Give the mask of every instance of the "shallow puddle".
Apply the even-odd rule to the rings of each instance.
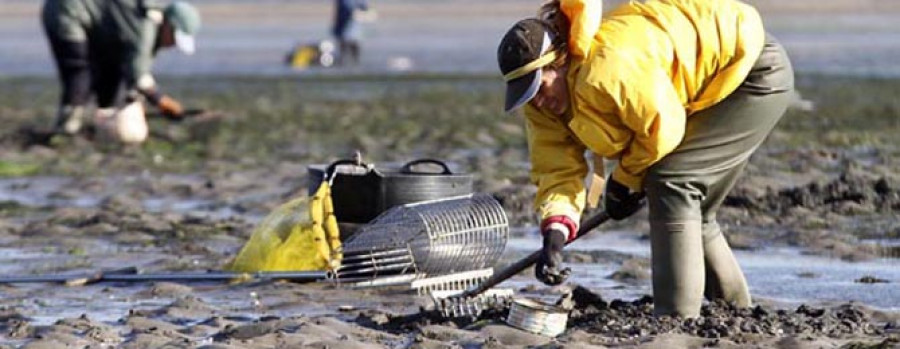
[[[118,194],[140,192],[140,186],[151,186],[155,182],[167,181],[187,187],[203,181],[199,176],[180,176],[166,175],[165,178],[145,178],[138,176],[102,177],[95,180],[80,181],[72,178],[48,176],[36,177],[0,178],[0,202],[12,202],[20,205],[34,208],[47,207],[67,207],[90,208],[100,207],[107,198]],[[200,213],[219,219],[234,216],[239,214],[233,207],[211,199],[186,198],[175,190],[140,197],[139,202],[144,210],[151,212]],[[259,219],[259,217],[247,217],[253,219]]]
[[[54,195],[76,181],[74,179],[62,177],[20,177],[18,178],[0,178],[0,202],[15,202],[23,206],[40,207],[52,206],[73,207],[94,207],[100,204],[101,198],[96,196],[88,195],[80,195],[76,197],[67,197]]]
[[[85,313],[95,320],[110,323],[118,322],[131,311],[159,309],[186,295],[198,298],[218,310],[216,315],[254,318],[265,315],[285,316],[304,315],[341,315],[341,306],[357,309],[389,308],[398,312],[410,307],[409,295],[372,297],[364,291],[330,292],[327,284],[250,286],[207,283],[187,283],[187,293],[157,292],[160,283],[105,283],[80,287],[49,286],[45,284],[24,284],[13,286],[0,286],[0,306],[20,312],[35,324],[50,324],[61,318],[78,316]],[[788,304],[855,301],[883,309],[900,310],[900,293],[895,291],[900,279],[900,261],[888,258],[862,262],[845,262],[835,259],[807,255],[796,249],[736,251],[754,297]],[[186,250],[176,253],[159,246],[147,245],[134,246],[107,241],[102,237],[84,239],[77,246],[80,253],[68,253],[65,246],[24,245],[12,238],[2,237],[0,252],[0,275],[58,272],[72,274],[134,266],[144,269],[167,269],[177,265],[184,270],[197,270],[222,264],[217,256],[228,255],[243,243],[233,238],[206,238],[194,242],[218,254],[195,255]],[[28,207],[96,207],[121,183],[135,183],[135,178],[105,178],[88,182],[56,177],[0,179],[0,201],[11,201]],[[588,287],[608,299],[633,300],[652,293],[649,278],[625,282],[608,278],[622,266],[611,260],[598,263],[569,264],[573,269],[572,282]],[[140,205],[149,212],[199,212],[220,217],[243,216],[228,205],[209,199],[198,199],[175,190],[155,190],[147,197],[139,198]],[[569,247],[572,252],[611,251],[620,255],[649,258],[649,242],[636,238],[632,231],[598,231]],[[516,227],[499,268],[539,248],[540,240],[533,231]],[[518,288],[538,284],[529,272],[515,277],[500,286]],[[885,248],[884,257],[896,257],[900,241],[887,239],[866,242]],[[173,188],[192,185],[203,179],[187,177],[166,177],[165,183]]]
[[[757,251],[736,251],[736,256],[743,269],[753,296],[785,303],[805,303],[854,301],[880,308],[896,310],[900,309],[900,292],[895,292],[900,281],[900,261],[893,259],[879,259],[863,262],[847,262],[837,259],[808,255],[797,249],[773,249]],[[573,272],[572,281],[596,290],[606,298],[635,299],[651,292],[649,279],[633,283],[624,283],[609,279],[609,275],[619,269],[619,265],[607,264],[572,264]],[[638,240],[628,233],[611,231],[601,233],[579,241],[567,248],[580,251],[605,250],[627,253],[642,257],[650,257],[649,242]],[[540,240],[536,237],[511,239],[507,251],[532,252],[539,248]],[[508,283],[514,286],[521,286],[535,282],[530,275],[524,276],[520,275]],[[883,242],[900,245],[900,241],[889,240]],[[877,282],[863,282],[865,277],[870,277]]]

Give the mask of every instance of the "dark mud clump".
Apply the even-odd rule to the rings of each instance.
[[[532,202],[533,198],[536,193],[536,188],[528,185],[512,185],[492,191],[492,196],[500,202],[507,214],[510,226],[520,227],[535,224],[535,215]]]
[[[751,308],[738,308],[724,302],[715,301],[703,306],[700,317],[691,319],[665,316],[657,317],[653,315],[652,297],[647,296],[634,302],[613,301],[605,308],[575,309],[570,320],[570,328],[580,328],[587,332],[600,334],[606,337],[625,339],[637,338],[667,333],[680,333],[706,338],[728,338],[738,343],[759,336],[825,336],[833,338],[845,338],[853,336],[879,336],[883,334],[884,327],[872,323],[868,315],[860,308],[851,304],[845,304],[831,309],[819,308],[802,305],[793,310],[775,309],[758,306]]]
[[[888,177],[872,178],[863,174],[845,172],[836,179],[830,182],[813,182],[804,186],[788,188],[777,191],[769,190],[763,195],[755,195],[748,190],[742,190],[737,187],[726,200],[724,205],[746,208],[776,214],[786,214],[791,208],[802,207],[818,212],[834,212],[843,214],[862,213],[887,213],[900,211],[900,183]]]
[[[419,312],[405,315],[387,315],[386,321],[374,321],[372,314],[361,314],[353,321],[359,325],[391,333],[400,334],[414,332],[431,325],[449,326],[455,328],[469,329],[491,323],[499,323],[504,321],[509,309],[508,304],[495,303],[492,305],[483,307],[480,313],[448,317],[438,310],[421,308]]]
[[[869,275],[865,275],[855,280],[855,282],[860,283],[870,284],[881,283],[889,283],[890,281],[888,280]]]
[[[791,310],[757,306],[750,308],[738,308],[722,301],[710,302],[702,307],[701,316],[691,319],[653,315],[653,299],[649,295],[634,301],[614,300],[610,303],[582,287],[575,287],[570,298],[574,308],[570,314],[567,331],[580,330],[609,340],[609,344],[632,340],[637,342],[660,334],[681,334],[710,339],[727,339],[739,343],[753,342],[761,338],[782,337],[826,337],[839,339],[883,336],[889,325],[877,324],[863,308],[850,303],[828,308],[820,308],[803,305]],[[409,333],[433,324],[473,330],[491,324],[503,324],[509,309],[494,307],[476,317],[443,318],[437,311],[423,311],[409,315],[392,317],[378,326],[369,322],[367,326],[393,333]],[[565,333],[559,340],[566,341]],[[361,324],[368,321],[356,321]]]

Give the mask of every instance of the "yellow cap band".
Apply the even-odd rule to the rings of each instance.
[[[507,82],[518,78],[524,76],[553,62],[557,57],[556,51],[550,51],[544,55],[532,61],[527,64],[508,73],[504,75],[504,80]]]

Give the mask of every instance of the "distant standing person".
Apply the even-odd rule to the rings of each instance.
[[[201,25],[200,15],[194,6],[186,2],[177,1],[165,6],[152,0],[46,0],[42,10],[42,21],[57,67],[62,86],[62,95],[55,126],[57,133],[73,134],[79,132],[84,122],[86,106],[94,96],[100,112],[118,109],[131,102],[140,95],[166,115],[173,117],[183,117],[183,109],[180,103],[173,98],[161,92],[151,73],[153,59],[158,49],[176,46],[187,55],[194,52],[194,37]]]
[[[366,0],[335,0],[335,15],[332,32],[338,44],[338,65],[355,64],[359,64],[360,45],[362,30],[358,22],[354,17],[354,13],[358,11],[368,11],[368,5]]]
[[[498,63],[507,83],[505,111],[524,108],[531,162],[531,180],[538,186],[535,203],[542,221],[543,253],[535,268],[537,278],[547,284],[561,284],[569,274],[562,266],[561,252],[566,241],[575,237],[586,198],[584,179],[589,171],[584,151],[619,161],[605,185],[604,206],[611,219],[627,219],[648,201],[654,310],[657,315],[699,317],[703,298],[722,299],[744,308],[752,304],[746,280],[717,222],[715,214],[754,153],[784,114],[792,95],[794,79],[791,64],[782,46],[766,32],[755,8],[736,0],[654,0],[625,2],[601,19],[600,0],[566,0],[546,3],[538,17],[521,20],[509,30],[498,46]],[[603,174],[601,163],[596,163],[594,173]]]

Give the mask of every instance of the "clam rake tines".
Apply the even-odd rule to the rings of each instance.
[[[538,250],[513,264],[495,273],[489,278],[479,284],[464,291],[444,295],[444,297],[433,297],[437,308],[445,315],[449,313],[455,316],[477,316],[483,307],[484,299],[495,300],[496,296],[490,295],[486,298],[481,295],[493,287],[528,268],[535,264],[540,257],[542,251]],[[588,234],[595,228],[607,221],[610,217],[605,211],[601,211],[582,222],[575,238],[568,242],[567,245]]]

